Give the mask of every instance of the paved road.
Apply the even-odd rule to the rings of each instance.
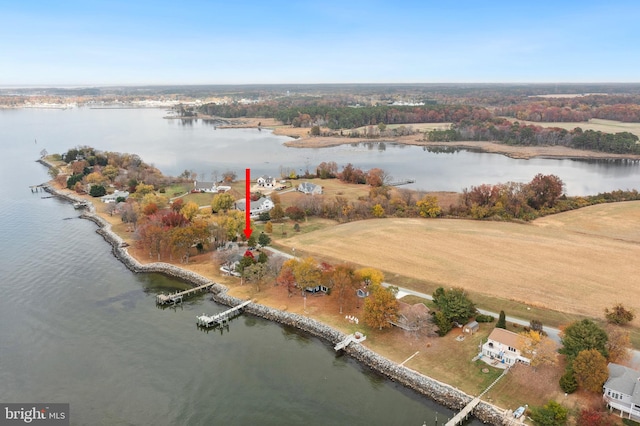
[[[409,295],[413,295],[424,299],[431,300],[434,298],[429,294],[419,292],[406,288],[398,287],[399,291],[396,297],[399,298]],[[561,343],[560,336],[559,337],[560,330],[552,327],[543,326],[543,329],[549,337],[559,344]],[[506,321],[524,326],[529,326],[530,322],[526,320],[509,316],[506,316]],[[269,247],[263,248],[288,258],[294,258],[294,256],[279,250]],[[633,350],[633,363],[640,365],[640,350]],[[498,318],[500,314],[482,309],[477,309],[481,314],[488,315]],[[390,283],[385,282],[381,284],[386,287],[392,286],[394,285]]]

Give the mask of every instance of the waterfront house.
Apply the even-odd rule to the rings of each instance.
[[[256,182],[257,182],[258,186],[266,188],[274,188],[276,184],[276,179],[270,176],[262,175],[264,176],[259,177]]]
[[[218,192],[217,189],[215,182],[205,181],[194,181],[194,191],[199,192],[209,192],[213,193]]]
[[[526,364],[530,364],[531,359],[522,356],[521,348],[523,336],[501,328],[495,328],[488,337],[488,340],[482,346],[482,355],[494,361],[495,365],[500,364],[505,367],[513,366],[517,362],[521,362]]]
[[[608,363],[609,377],[603,387],[603,398],[611,410],[620,410],[620,417],[627,417],[635,421],[640,421],[640,372],[618,364],[612,363]]]
[[[305,194],[318,195],[322,194],[322,187],[309,182],[304,182],[300,184],[299,185],[297,189],[297,190]]]
[[[100,198],[103,203],[116,203],[116,201],[120,198],[121,198],[125,200],[127,199],[129,195],[129,191],[123,191],[115,190],[112,194],[108,194],[101,197]]]
[[[250,202],[250,217],[256,217],[263,213],[268,212],[273,209],[275,205],[271,199],[267,197],[263,197],[258,200]],[[240,199],[235,204],[236,209],[244,212],[246,209],[246,199]]]
[[[222,193],[230,190],[231,188],[230,186],[226,186],[218,185],[214,182],[200,181],[202,182],[194,181],[194,187],[193,192],[217,193]]]

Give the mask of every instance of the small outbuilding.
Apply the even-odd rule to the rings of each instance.
[[[474,320],[464,325],[463,330],[464,333],[473,334],[479,330],[479,326],[478,322]]]

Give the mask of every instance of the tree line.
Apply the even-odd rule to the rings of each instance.
[[[465,141],[496,141],[511,145],[538,146],[559,145],[574,148],[621,154],[640,154],[639,137],[629,132],[620,132],[614,134],[591,130],[582,130],[579,126],[572,130],[511,122],[503,118],[494,118],[486,121],[470,121],[466,120],[453,124],[450,130],[431,130],[424,135],[426,140],[438,142]]]

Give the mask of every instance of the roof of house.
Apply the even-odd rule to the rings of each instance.
[[[479,326],[478,322],[474,320],[468,323],[463,327],[468,328],[479,328]]]
[[[264,175],[257,179],[261,179],[268,183],[274,181],[274,177]]]
[[[250,209],[253,210],[261,208],[264,208],[264,204],[268,201],[271,201],[270,198],[263,197],[259,199],[260,200],[250,202]],[[236,207],[238,210],[245,211],[246,201],[246,199],[241,199],[236,202]]]
[[[515,348],[520,349],[521,345],[521,336],[516,333],[500,328],[495,328],[488,337],[488,339],[501,343],[504,345]]]
[[[312,191],[319,185],[314,184],[310,182],[304,182],[299,184],[299,188],[302,188],[307,191]]]
[[[637,405],[640,405],[640,372],[618,364],[612,363],[608,363],[609,377],[604,386],[609,389],[631,396],[632,402]]]
[[[214,187],[215,185],[215,183],[214,182],[206,181],[194,181],[194,185],[195,189],[210,189]]]
[[[126,198],[130,195],[128,191],[119,191],[117,190],[113,192],[115,193],[105,195],[101,197],[99,197],[103,200],[107,199],[111,199],[115,200],[118,198]]]

